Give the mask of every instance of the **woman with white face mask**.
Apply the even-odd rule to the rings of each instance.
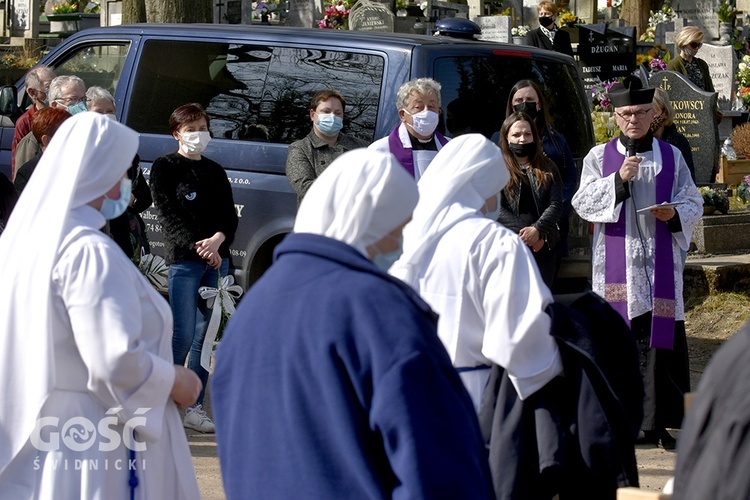
[[[342,133],[344,113],[346,106],[346,102],[343,96],[335,90],[327,89],[318,92],[313,96],[309,112],[309,117],[312,123],[312,129],[306,137],[291,144],[288,149],[286,167],[286,174],[297,195],[298,206],[313,183],[331,163],[335,159],[343,153],[354,149],[366,147],[367,142],[359,138]]]
[[[703,45],[704,33],[698,28],[694,26],[689,26],[682,29],[675,37],[674,43],[680,52],[678,57],[671,59],[667,65],[668,70],[674,71],[682,74],[701,89],[707,92],[714,92],[714,87],[707,63],[703,60],[697,57],[698,52]]]
[[[229,246],[233,241],[238,222],[230,184],[222,166],[201,155],[211,139],[209,131],[209,116],[199,104],[193,103],[178,107],[169,118],[170,131],[179,145],[178,151],[156,159],[152,166],[150,181],[154,204],[160,213],[165,245],[165,259],[170,266],[168,282],[170,302],[174,318],[173,351],[175,363],[182,365],[190,353],[188,367],[197,373],[205,387],[209,373],[200,363],[201,352],[211,312],[204,299],[199,298],[198,290],[202,286],[217,287],[218,271],[222,277],[229,273]],[[186,427],[203,432],[214,432],[214,425],[202,407],[204,391],[202,391],[195,406],[188,409],[183,422]]]

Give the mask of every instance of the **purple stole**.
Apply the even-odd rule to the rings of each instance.
[[[672,249],[672,237],[665,223],[656,222],[652,321],[650,347],[655,348],[672,349],[674,340],[675,306],[674,263]],[[618,222],[605,224],[605,300],[630,324],[628,316],[627,295],[625,238],[626,234],[626,211],[624,201]],[[657,140],[661,154],[662,171],[655,177],[655,203],[670,202],[674,179],[675,165],[673,152],[671,146],[661,140]],[[603,173],[605,177],[618,171],[625,158],[617,149],[618,137],[605,145],[603,161]]]
[[[404,168],[409,172],[412,177],[415,177],[413,153],[413,148],[404,148],[399,136],[400,124],[388,135],[388,142],[390,151]],[[438,132],[434,132],[435,139],[440,145],[442,148],[448,141],[448,139]]]

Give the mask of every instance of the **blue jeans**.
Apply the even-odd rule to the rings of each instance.
[[[218,279],[217,270],[207,265],[206,261],[183,261],[174,263],[169,266],[168,283],[169,300],[174,319],[173,334],[173,356],[175,364],[183,365],[189,353],[188,367],[198,375],[203,385],[197,404],[203,403],[208,376],[208,372],[200,364],[200,360],[202,348],[212,310],[207,307],[206,300],[200,298],[198,291],[201,286],[217,287]],[[220,267],[221,277],[228,275],[229,259],[224,258]]]

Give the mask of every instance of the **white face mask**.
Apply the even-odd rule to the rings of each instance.
[[[434,133],[439,121],[439,114],[429,110],[424,110],[418,113],[412,114],[405,110],[403,111],[413,117],[413,125],[410,125],[413,130],[418,134],[422,136],[430,136]]]
[[[196,132],[190,132],[180,133],[180,150],[186,154],[199,154],[204,151],[211,139],[209,131],[198,131]]]

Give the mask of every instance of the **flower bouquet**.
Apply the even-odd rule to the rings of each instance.
[[[524,37],[529,33],[530,29],[530,27],[526,25],[522,25],[520,26],[511,28],[511,32],[512,36],[517,36]]]
[[[560,22],[566,26],[570,27],[574,27],[580,22],[579,18],[575,14],[568,10],[566,10],[560,14]]]
[[[618,80],[615,79],[594,85],[591,90],[592,96],[592,106],[593,110],[591,114],[596,144],[602,144],[608,142],[616,136],[619,130],[614,119],[614,108],[611,102],[608,98],[607,94],[611,88]]]
[[[736,76],[738,87],[738,94],[743,106],[746,108],[750,108],[750,55],[745,54],[742,58],[738,65]]]
[[[725,191],[718,188],[712,188],[708,186],[701,186],[698,191],[702,194],[704,205],[704,213],[706,213],[705,207],[713,207],[723,214],[727,214],[730,207],[730,202]]]
[[[79,4],[76,2],[65,1],[56,4],[52,8],[52,14],[60,14],[79,13]]]
[[[737,196],[741,201],[744,204],[750,203],[750,174],[744,177],[742,182],[738,185],[737,190]]]
[[[351,11],[351,4],[349,0],[331,0],[326,7],[323,19],[318,21],[318,28],[333,29],[339,29],[344,30],[348,29],[348,18]]]
[[[206,300],[208,306],[212,311],[202,348],[200,362],[203,369],[210,370],[211,360],[229,318],[235,311],[235,304],[243,292],[241,286],[234,283],[234,277],[230,275],[222,277],[219,275],[216,288],[205,286],[199,288],[199,296]]]
[[[153,286],[161,293],[166,293],[168,289],[168,267],[165,261],[162,257],[152,254],[148,254],[142,253],[139,266],[141,272],[151,284]]]

